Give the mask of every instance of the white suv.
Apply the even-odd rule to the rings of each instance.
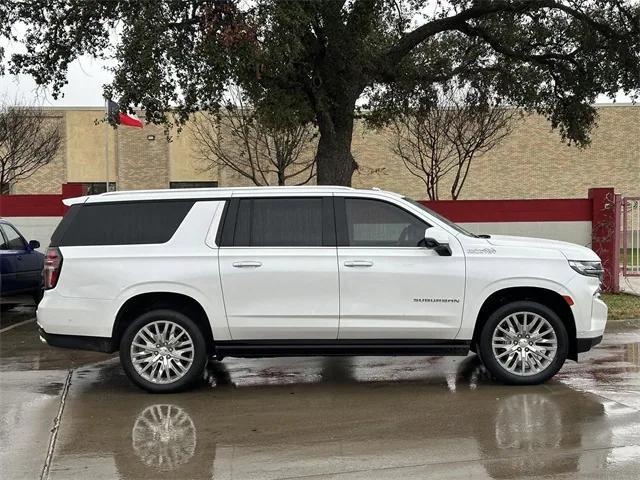
[[[503,236],[475,236],[412,200],[390,192],[334,187],[280,187],[116,192],[64,201],[72,206],[52,236],[45,266],[46,293],[36,312],[41,336],[49,345],[112,352],[119,350],[123,368],[134,383],[149,391],[166,392],[183,389],[201,377],[208,358],[322,355],[465,355],[472,349],[499,380],[514,384],[535,384],[551,378],[568,358],[573,359],[602,340],[608,307],[598,298],[602,264],[593,250],[564,242]]]

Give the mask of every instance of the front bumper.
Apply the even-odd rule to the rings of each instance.
[[[72,335],[64,335],[47,333],[42,327],[39,327],[39,335],[41,340],[51,346],[81,350],[87,350],[107,353],[111,353],[115,351],[111,338],[105,337],[96,337]]]

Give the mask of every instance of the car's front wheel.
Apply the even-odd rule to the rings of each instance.
[[[518,301],[504,305],[491,314],[481,331],[479,346],[482,361],[488,369],[497,379],[506,383],[524,385],[542,383],[555,375],[565,362],[568,352],[569,339],[565,325],[554,311],[542,304],[531,301]]]
[[[128,326],[121,340],[120,349],[121,362],[127,375],[135,384],[148,391],[156,393],[165,393],[183,390],[201,378],[207,361],[206,343],[200,329],[190,318],[179,312],[171,310],[154,310],[141,315]]]

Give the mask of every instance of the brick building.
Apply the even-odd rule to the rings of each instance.
[[[598,105],[598,125],[592,133],[592,145],[585,149],[566,146],[543,118],[536,116],[525,117],[510,135],[497,148],[474,160],[460,199],[564,198],[583,197],[589,187],[610,186],[627,195],[640,195],[640,106],[624,105]],[[189,129],[185,128],[181,134],[173,133],[171,142],[167,140],[162,126],[147,125],[142,129],[122,127],[108,132],[109,166],[109,179],[118,190],[135,189],[175,188],[194,186],[226,186],[247,185],[247,180],[219,168],[209,169],[196,155]],[[12,186],[12,193],[59,193],[63,183],[86,183],[93,192],[104,191],[106,175],[105,148],[106,126],[94,123],[104,115],[101,108],[72,107],[51,109],[48,113],[62,123],[65,141],[55,160],[39,170],[31,177]],[[352,178],[355,187],[377,187],[407,194],[415,198],[425,198],[423,184],[406,170],[401,160],[393,156],[386,132],[366,130],[359,124],[354,134],[352,151],[362,170]]]

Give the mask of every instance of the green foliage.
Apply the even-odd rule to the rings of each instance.
[[[367,117],[373,124],[383,124],[406,108],[432,103],[439,84],[455,83],[489,90],[509,104],[545,115],[566,141],[586,145],[596,117],[592,104],[599,93],[614,96],[620,89],[636,99],[640,82],[640,3],[636,0],[474,0],[449,1],[385,0],[298,1],[282,0],[36,0],[26,1],[9,0],[0,6],[1,35],[23,43],[26,51],[0,60],[10,72],[30,73],[38,83],[52,85],[55,97],[65,83],[68,64],[83,53],[115,59],[114,80],[105,92],[126,104],[143,106],[148,121],[169,122],[166,112],[172,107],[180,122],[197,109],[216,111],[224,101],[224,91],[232,83],[242,87],[265,122],[301,124],[315,120],[321,133],[319,153],[349,150],[354,112]],[[17,38],[17,23],[25,25],[26,33]],[[325,166],[319,162],[319,179]]]

